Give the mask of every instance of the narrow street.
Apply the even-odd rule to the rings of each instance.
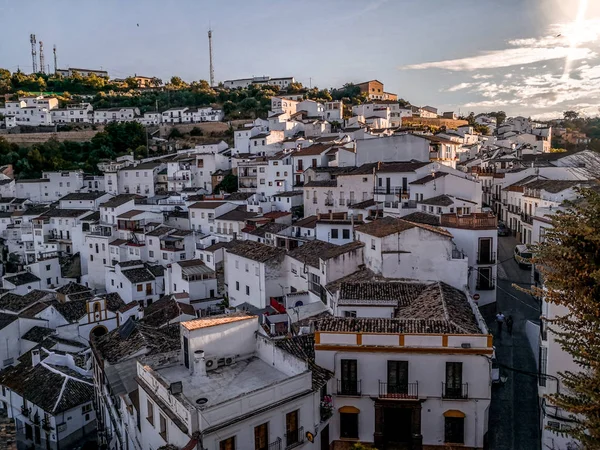
[[[512,256],[513,249],[518,242],[513,236],[499,237],[498,252],[497,297],[496,305],[487,305],[480,309],[494,337],[494,343],[498,363],[511,368],[535,373],[537,369],[533,354],[526,336],[525,325],[528,320],[539,322],[540,313],[537,301],[528,294],[515,289],[512,284],[517,284],[524,288],[528,288],[530,281],[530,272],[518,266]],[[492,389],[492,401],[489,418],[489,450],[536,450],[540,448],[539,414],[536,377],[500,367],[501,377],[507,377],[507,381],[503,384],[494,385]],[[507,333],[505,325],[501,336],[498,335],[495,316],[501,310],[506,317],[512,315],[514,323],[512,336]]]

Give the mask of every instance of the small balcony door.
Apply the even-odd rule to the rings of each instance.
[[[387,394],[408,394],[408,361],[388,361],[387,366]]]
[[[358,392],[358,388],[357,384],[358,379],[357,374],[357,360],[343,359],[341,361],[341,389],[342,393],[347,394],[354,394]]]
[[[479,238],[479,256],[478,260],[483,264],[492,263],[492,238]]]

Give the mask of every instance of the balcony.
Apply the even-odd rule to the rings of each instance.
[[[334,200],[330,199],[326,199],[324,203],[326,207],[327,206],[334,206]]]
[[[374,190],[374,195],[392,195],[397,197],[406,198],[410,198],[410,190],[408,187],[404,188],[401,186],[392,186],[388,187],[379,187]]]
[[[282,443],[282,439],[278,437],[276,440],[268,445],[268,450],[281,450]]]
[[[361,380],[344,380],[338,379],[337,382],[337,395],[357,396],[361,396]]]
[[[30,417],[29,416],[31,412],[31,408],[30,408],[23,406],[21,408],[21,414],[26,417]]]
[[[477,257],[477,264],[494,264],[496,261],[496,252],[478,252]]]
[[[384,399],[418,399],[418,382],[413,383],[395,384],[386,383],[379,381],[379,398]]]
[[[42,428],[43,430],[48,432],[52,430],[53,429],[51,426],[50,421],[43,419],[42,422]]]
[[[466,229],[497,229],[497,219],[495,215],[483,213],[474,213],[468,215],[442,214],[440,218],[440,225],[443,227]]]
[[[510,205],[509,203],[508,208],[508,212],[516,214],[520,214],[521,213],[521,209],[519,206],[515,205]]]
[[[521,213],[520,215],[522,222],[532,225],[533,223],[533,216],[525,213]]]
[[[303,444],[305,439],[303,426],[295,430],[291,430],[290,432],[285,435],[285,444],[286,442],[285,449],[288,450],[297,447]]]
[[[442,398],[445,399],[459,400],[464,399],[468,399],[468,383],[464,383],[457,386],[453,384],[452,386],[442,382]]]

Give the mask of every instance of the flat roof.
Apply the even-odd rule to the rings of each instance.
[[[179,365],[154,369],[167,383],[182,382],[183,386],[183,395],[196,406],[196,400],[203,398],[207,399],[200,409],[208,408],[254,391],[266,388],[276,383],[289,379],[291,377],[255,356],[248,359],[238,360],[232,365],[220,367],[214,370],[208,371],[206,376],[200,376],[196,373],[192,374],[185,366]]]
[[[257,316],[249,315],[230,315],[228,316],[221,316],[217,317],[197,319],[180,323],[189,331],[221,325],[245,320],[252,320],[257,319]]]

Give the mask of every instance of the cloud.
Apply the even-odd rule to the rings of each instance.
[[[472,76],[472,78],[477,80],[482,79],[488,79],[493,78],[493,75],[489,74],[476,74]]]
[[[457,85],[451,87],[446,90],[448,92],[454,92],[472,87],[473,86],[477,84],[475,83],[468,83],[464,82]]]
[[[415,70],[430,69],[444,69],[454,71],[469,71],[507,67],[557,59],[563,59],[568,56],[573,60],[580,60],[597,56],[591,49],[585,48],[580,48],[558,47],[552,48],[524,47],[522,48],[513,48],[497,51],[491,51],[475,56],[457,59],[423,63],[416,64],[405,66],[402,68]]]

